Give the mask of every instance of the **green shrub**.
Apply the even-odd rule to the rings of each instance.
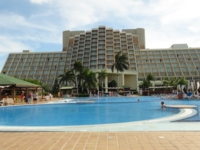
[[[89,97],[89,94],[79,94],[77,95],[75,96],[77,97]]]

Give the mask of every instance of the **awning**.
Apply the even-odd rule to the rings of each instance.
[[[123,89],[123,87],[106,87],[108,88],[103,88],[106,89]]]
[[[64,90],[76,88],[72,86],[68,86],[66,87],[62,87],[59,89]]]
[[[148,88],[155,89],[160,89],[169,88],[173,88],[173,86],[158,86],[154,87],[150,87]]]
[[[9,76],[5,74],[0,73],[0,86],[1,86],[0,88],[13,86],[20,87],[24,87],[31,88],[29,87],[36,88],[40,87],[40,85],[37,85],[23,80],[10,76]]]

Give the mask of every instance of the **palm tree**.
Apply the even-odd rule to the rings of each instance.
[[[83,87],[87,89],[89,95],[89,89],[92,88],[96,87],[96,82],[97,82],[96,78],[96,74],[89,69],[85,69],[83,73]]]
[[[75,82],[77,90],[77,95],[78,93],[78,89],[80,88],[77,86],[81,84],[82,86],[81,82],[82,84],[82,78],[80,78],[80,76],[82,73],[84,69],[84,66],[83,66],[81,61],[79,60],[75,61],[75,62],[73,66],[73,71],[75,78]],[[77,80],[78,78],[79,80],[78,82]],[[78,83],[79,81],[79,84]]]
[[[77,73],[79,73],[83,72],[84,66],[83,66],[81,61],[80,60],[76,60],[73,66],[73,70]]]
[[[71,82],[71,81],[75,83],[75,79],[74,81],[75,77],[74,74],[72,70],[67,70],[69,71],[64,70],[64,74],[58,76],[59,82],[60,84],[64,84],[67,85],[67,83]]]
[[[149,73],[146,78],[146,80],[148,83],[148,89],[151,85],[151,81],[154,81],[155,79],[155,77],[150,73]]]
[[[103,86],[105,78],[108,76],[108,72],[107,74],[106,70],[102,69],[104,70],[101,70],[101,72],[98,72],[98,76],[99,74],[98,79],[102,81],[102,95],[103,93]]]
[[[114,69],[118,70],[117,71],[117,81],[119,85],[119,71],[122,72],[125,70],[128,70],[129,64],[127,60],[128,60],[127,56],[121,53],[123,52],[121,51],[119,52],[115,55],[115,61],[113,65],[111,67],[112,72],[114,72]]]

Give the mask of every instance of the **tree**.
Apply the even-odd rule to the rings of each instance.
[[[151,85],[151,81],[154,81],[155,79],[155,77],[150,73],[149,73],[146,78],[146,80],[148,83],[148,87],[147,87],[148,89]]]
[[[127,60],[128,60],[127,56],[121,53],[123,52],[121,51],[119,52],[115,55],[115,61],[113,65],[111,67],[112,72],[114,72],[114,69],[118,70],[117,71],[117,81],[119,85],[119,72],[123,72],[124,70],[128,70],[129,64]]]
[[[151,85],[151,81],[154,81],[155,79],[155,78],[151,73],[147,75],[146,79],[142,80],[144,81],[139,85],[139,87],[144,89],[145,88],[149,88]]]
[[[89,95],[89,89],[91,88],[95,88],[96,86],[96,82],[97,82],[96,78],[96,74],[89,69],[85,69],[83,73],[83,87],[87,89]]]
[[[101,79],[102,83],[102,94],[103,92],[103,86],[105,78],[108,76],[108,72],[107,74],[106,70],[103,69],[103,70],[100,71],[102,72],[98,72],[98,76],[99,82]]]
[[[35,84],[40,85],[42,88],[42,90],[43,88],[45,92],[50,92],[50,90],[49,86],[38,80],[34,79],[26,78],[28,79],[22,79],[25,81]]]
[[[166,77],[165,79],[164,77],[163,81],[162,79],[163,85],[168,86],[174,86],[172,87],[176,88],[178,84],[178,80],[180,79],[172,78],[170,79]]]
[[[144,88],[149,88],[149,81],[145,79],[143,81],[139,86],[139,88],[146,89]]]
[[[79,60],[75,61],[75,62],[73,66],[73,72],[75,76],[75,78],[76,82],[75,80],[76,84],[75,82],[77,88],[77,92],[78,94],[79,85],[83,86],[82,85],[82,78],[83,80],[82,74],[84,70],[84,66],[83,66],[81,61]],[[82,90],[83,92],[83,89]]]
[[[74,74],[72,70],[67,70],[69,71],[64,70],[64,74],[63,75],[59,75],[58,77],[60,85],[61,84],[67,85],[67,83],[72,82],[76,83],[75,82],[75,78]]]
[[[108,87],[117,87],[117,82],[114,80],[112,80],[112,81],[108,83]]]
[[[58,79],[55,79],[54,84],[51,91],[53,95],[54,94],[57,94],[59,91],[59,86]]]

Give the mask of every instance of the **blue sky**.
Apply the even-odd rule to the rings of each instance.
[[[145,28],[146,40],[146,48],[168,48],[175,43],[187,43],[189,47],[200,47],[200,11],[199,7],[200,1],[196,0],[18,0],[0,0],[0,70],[2,69],[9,53],[14,52],[21,52],[28,49],[34,52],[57,51],[62,51],[62,32],[65,30],[91,30],[92,28],[96,28],[101,25],[115,29]]]

